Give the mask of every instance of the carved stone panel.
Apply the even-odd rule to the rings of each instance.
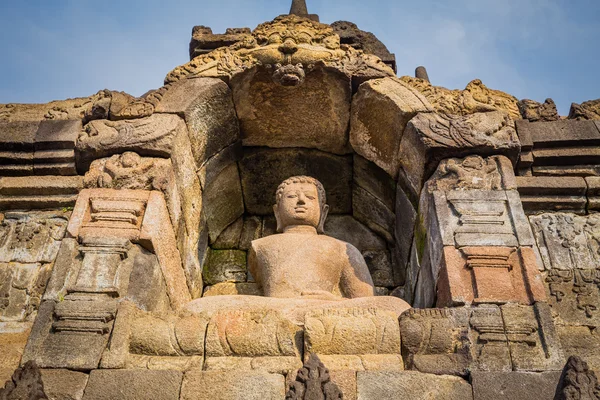
[[[471,371],[542,371],[559,369],[563,361],[562,347],[547,304],[539,303],[533,306],[505,305],[484,305],[476,307],[441,309],[411,310],[403,314],[400,319],[400,326],[402,337],[402,351],[407,369],[412,369],[427,373],[448,374],[465,376]]]
[[[600,217],[597,213],[586,216],[580,216],[568,213],[548,213],[530,217],[530,221],[533,228],[540,253],[543,263],[545,280],[552,308],[557,311],[561,319],[567,324],[600,326],[600,310],[598,310],[600,299]]]
[[[61,242],[66,230],[68,213],[58,211],[56,212],[9,212],[3,215],[4,219],[0,223],[0,322],[20,322],[29,320],[31,315],[35,315],[52,270]]]

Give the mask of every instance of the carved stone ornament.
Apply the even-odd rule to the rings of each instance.
[[[299,371],[294,382],[291,383],[285,398],[287,400],[324,400],[343,399],[343,395],[341,391],[330,379],[329,371],[314,353]]]
[[[3,389],[0,389],[0,400],[46,400],[49,398],[45,395],[40,369],[34,361],[29,361],[24,366],[17,369],[12,376],[11,380],[7,381]]]
[[[188,63],[173,70],[166,76],[165,83],[171,83],[187,77],[198,76],[221,77],[229,78],[249,68],[259,65],[276,65],[274,74],[283,69],[289,73],[281,75],[298,74],[300,66],[306,70],[316,63],[322,62],[326,65],[352,75],[364,69],[372,69],[381,76],[394,76],[393,71],[378,58],[353,49],[348,46],[341,46],[339,37],[330,26],[294,15],[278,16],[274,21],[261,24],[249,35],[239,42],[229,47],[218,49],[208,54],[197,57]],[[299,67],[295,71],[291,71],[290,66]]]
[[[518,104],[518,99],[511,95],[500,91],[491,89],[484,85],[481,80],[477,79],[470,82],[464,90],[451,90],[443,87],[435,86],[426,80],[407,76],[399,78],[421,92],[434,107],[438,112],[452,114],[465,115],[479,112],[498,111],[502,111],[506,113],[513,119],[522,119]]]
[[[596,213],[588,216],[579,216],[568,213],[554,213],[529,217],[539,248],[546,272],[546,282],[549,287],[550,299],[554,307],[565,310],[559,313],[563,319],[571,319],[585,316],[584,320],[599,320],[598,309],[598,300],[600,285],[600,231],[600,219]]]
[[[595,400],[600,399],[600,386],[597,378],[594,372],[590,370],[587,363],[577,356],[571,356],[564,368],[556,393],[554,400]]]

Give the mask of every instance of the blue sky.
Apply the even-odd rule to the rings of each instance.
[[[361,29],[373,32],[396,54],[399,75],[413,75],[415,66],[426,65],[433,84],[453,88],[464,88],[471,79],[479,78],[489,87],[505,91],[517,97],[542,101],[549,96],[555,100],[561,114],[566,115],[571,103],[600,98],[600,0],[340,0],[307,0],[309,12],[319,14],[322,22],[330,23],[339,20],[356,22]],[[0,0],[0,7],[0,103],[17,102],[30,103],[90,95],[104,88],[124,91],[137,96],[160,86],[166,74],[173,68],[188,61],[188,46],[193,25],[208,25],[218,34],[228,27],[251,27],[288,12],[291,0],[103,0],[28,0],[18,1]]]

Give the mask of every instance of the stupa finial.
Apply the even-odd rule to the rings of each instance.
[[[304,16],[308,15],[307,5],[305,0],[292,0],[292,4],[290,10],[290,15],[292,14],[305,17]]]
[[[295,15],[313,20],[319,22],[319,17],[315,14],[309,14],[305,0],[292,0],[292,2],[289,14],[291,15]]]

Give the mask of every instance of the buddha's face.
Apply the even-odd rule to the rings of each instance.
[[[317,187],[311,183],[293,183],[286,186],[280,198],[274,208],[275,214],[277,218],[279,230],[284,230],[287,226],[302,225],[307,225],[319,229],[321,218],[327,211],[327,207],[325,204],[321,210]]]

